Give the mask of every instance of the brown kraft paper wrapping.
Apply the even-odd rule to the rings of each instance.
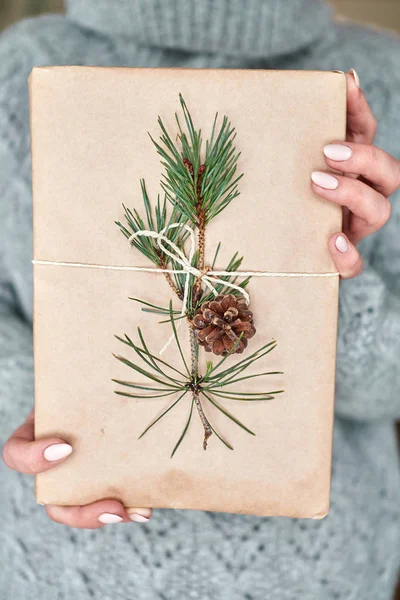
[[[285,374],[249,380],[240,391],[286,390],[270,402],[220,401],[257,434],[253,438],[210,405],[204,407],[213,424],[235,448],[231,452],[213,435],[206,452],[202,449],[202,427],[196,412],[183,443],[171,460],[170,455],[189,415],[189,395],[138,441],[141,431],[170,404],[174,397],[137,400],[115,395],[112,379],[141,380],[113,357],[113,352],[134,359],[114,336],[126,333],[136,341],[138,323],[151,349],[156,354],[170,336],[170,325],[159,325],[160,316],[141,311],[141,306],[127,298],[134,296],[159,305],[167,305],[172,293],[162,274],[157,273],[52,265],[48,262],[63,262],[88,265],[154,267],[140,252],[130,246],[113,221],[123,219],[122,203],[143,213],[139,180],[144,177],[151,202],[156,202],[163,167],[147,132],[159,138],[158,114],[175,140],[174,112],[180,113],[179,92],[184,97],[197,128],[201,128],[204,142],[209,137],[215,113],[228,116],[237,132],[236,147],[241,152],[238,168],[245,175],[239,183],[240,195],[207,227],[206,264],[212,259],[219,240],[223,243],[214,269],[223,270],[236,249],[245,258],[240,270],[279,273],[336,273],[327,245],[328,236],[341,228],[341,209],[313,194],[310,182],[311,170],[326,169],[322,149],[325,144],[345,137],[346,81],[343,73],[246,70],[150,69],[79,67],[34,68],[30,79],[34,221],[34,261],[50,261],[34,266],[35,437],[58,436],[73,445],[74,451],[66,462],[36,477],[36,498],[41,504],[82,505],[104,498],[118,498],[126,507],[145,506],[320,518],[329,510],[338,291],[338,277],[253,277],[248,289],[258,334],[249,342],[248,353],[276,338],[278,347],[247,372],[281,371]],[[163,356],[174,365],[180,364],[176,346],[171,345]],[[190,353],[186,323],[179,330],[185,352]],[[202,369],[211,356],[200,349]],[[245,355],[228,357],[232,363]]]

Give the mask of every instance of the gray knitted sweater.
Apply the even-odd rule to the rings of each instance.
[[[391,598],[400,552],[400,482],[393,422],[400,412],[400,199],[393,198],[393,217],[383,230],[363,242],[361,249],[367,266],[359,278],[341,283],[332,495],[332,509],[322,522],[195,512],[157,510],[148,525],[111,525],[95,532],[74,530],[50,522],[34,500],[31,479],[1,467],[0,600],[54,599],[149,600],[213,599],[218,600],[340,600],[378,600]],[[400,43],[397,37],[348,24],[335,24],[328,6],[315,0],[69,0],[67,16],[48,16],[21,22],[0,36],[0,435],[3,442],[33,405],[32,351],[31,194],[27,78],[34,65],[62,64],[310,69],[356,69],[380,125],[377,143],[400,159]]]

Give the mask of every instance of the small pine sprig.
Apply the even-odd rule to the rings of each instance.
[[[181,145],[181,149],[173,142],[161,118],[157,117],[162,133],[159,143],[150,135],[152,141],[161,157],[161,162],[165,169],[163,176],[162,186],[168,199],[195,226],[206,225],[225,208],[239,195],[238,183],[244,174],[237,175],[237,163],[240,153],[236,151],[234,143],[236,135],[235,129],[225,115],[218,130],[218,113],[216,113],[212,129],[210,140],[207,140],[204,162],[201,158],[201,151],[202,141],[201,130],[196,130],[191,116],[181,93],[179,98],[185,121],[187,132],[183,130],[178,115],[175,116],[179,132],[177,137]]]
[[[123,205],[125,222],[115,221],[124,236],[129,240],[133,234],[143,230],[149,230],[159,232],[173,223],[179,223],[184,224],[188,221],[175,206],[168,217],[166,196],[162,202],[159,194],[153,212],[144,179],[140,180],[142,196],[146,217],[143,219],[136,209],[132,210]],[[132,246],[138,250],[156,266],[161,269],[171,268],[173,270],[180,270],[179,265],[169,256],[161,250],[154,238],[148,237],[137,237],[132,242]],[[188,233],[179,228],[168,229],[165,236],[183,250]],[[169,273],[165,273],[165,277],[176,294],[181,300],[183,296],[184,282],[179,273],[175,274],[171,277]]]
[[[244,174],[236,176],[238,159],[241,153],[236,151],[234,143],[236,135],[235,130],[226,116],[222,118],[222,123],[218,129],[218,112],[215,116],[210,139],[206,141],[206,148],[204,162],[201,157],[202,141],[201,130],[196,130],[191,116],[183,97],[179,93],[179,98],[187,130],[183,130],[178,115],[175,116],[179,132],[177,136],[178,144],[173,142],[160,116],[158,122],[162,133],[158,143],[149,135],[158,153],[162,157],[161,163],[165,168],[161,185],[164,191],[164,198],[162,203],[159,194],[155,205],[154,216],[144,180],[140,182],[146,218],[142,218],[136,209],[131,210],[123,205],[126,223],[116,222],[124,236],[128,238],[139,230],[148,229],[158,232],[173,223],[190,224],[199,228],[199,250],[195,253],[192,264],[200,269],[204,269],[205,227],[209,221],[239,195],[238,183]],[[162,269],[170,268],[177,271],[181,270],[180,266],[161,250],[155,240],[150,237],[135,238],[132,245],[156,266]],[[194,277],[190,275],[188,311],[188,317],[193,316],[199,306],[211,298],[211,294],[202,292]],[[178,297],[182,299],[187,276],[183,273],[175,273],[171,276],[166,273],[166,279]],[[183,250],[188,234],[180,228],[168,230],[167,237]],[[230,293],[240,295],[239,291],[229,288],[222,283],[236,283],[237,277],[221,276],[221,284],[214,285],[219,294]],[[236,252],[224,270],[233,272],[239,270],[242,260]],[[221,244],[218,244],[211,267],[214,269]],[[166,199],[172,204],[171,216],[167,216]],[[237,284],[244,290],[248,284],[250,277]]]
[[[178,222],[183,224],[187,221],[175,207],[168,218],[167,212],[166,197],[162,203],[159,195],[153,212],[146,187],[145,181],[142,179],[140,182],[142,197],[146,215],[144,220],[136,209],[130,209],[123,205],[125,221],[127,222],[123,224],[119,221],[114,222],[120,229],[124,236],[129,239],[135,233],[141,230],[150,230],[159,232],[172,223]],[[157,266],[161,267],[161,264],[170,260],[170,258],[162,252],[154,239],[147,237],[139,237],[132,241],[132,245]],[[172,241],[177,244],[182,244],[185,238],[182,234],[182,230],[176,228],[168,231],[166,235]]]
[[[207,361],[207,367],[204,374],[194,376],[185,357],[174,321],[174,316],[171,303],[169,309],[171,327],[180,357],[182,366],[178,369],[150,351],[140,328],[138,330],[139,343],[135,343],[126,333],[124,337],[114,336],[122,343],[129,347],[140,360],[139,364],[119,355],[114,355],[116,359],[129,368],[137,375],[144,377],[147,383],[113,379],[115,383],[123,389],[114,390],[117,395],[140,400],[177,396],[170,405],[143,430],[139,437],[141,438],[160,421],[189,394],[192,396],[188,418],[181,434],[171,453],[171,459],[186,435],[192,417],[194,405],[204,417],[204,405],[201,404],[200,399],[212,405],[238,426],[251,435],[257,435],[222,404],[222,401],[256,402],[272,400],[284,390],[278,390],[249,393],[237,392],[229,386],[251,379],[283,374],[281,372],[267,371],[249,375],[244,374],[249,366],[259,361],[275,349],[277,344],[274,340],[263,345],[257,350],[233,365],[226,366],[227,359],[236,350],[236,345],[221,359],[214,365],[212,361]],[[232,444],[224,438],[206,418],[208,424],[212,432],[227,448],[233,450]]]

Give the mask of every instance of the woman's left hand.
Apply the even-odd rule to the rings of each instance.
[[[400,186],[400,162],[373,144],[377,128],[377,122],[359,85],[359,78],[353,70],[346,75],[348,90],[347,113],[347,129],[346,142],[334,142],[324,147],[324,155],[328,166],[346,175],[340,175],[325,171],[312,172],[312,186],[316,194],[343,207],[343,232],[334,233],[329,239],[328,245],[337,269],[342,278],[356,277],[363,269],[363,261],[356,247],[360,240],[380,229],[389,219],[391,212],[391,206],[388,199]]]

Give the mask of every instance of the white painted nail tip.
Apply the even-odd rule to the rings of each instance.
[[[330,190],[334,190],[338,188],[339,182],[337,178],[333,176],[328,173],[316,171],[312,173],[311,178],[314,183],[319,186],[325,189]]]
[[[98,518],[99,521],[104,524],[112,524],[121,522],[124,519],[120,516],[115,514],[109,513],[102,513]]]
[[[149,518],[144,516],[137,513],[133,513],[129,514],[129,517],[132,521],[140,523],[148,522],[149,520]]]
[[[353,76],[357,87],[360,88],[360,80],[359,76],[357,72],[353,67],[352,69],[351,67],[350,72]]]
[[[73,449],[71,445],[64,443],[60,443],[58,444],[54,444],[47,447],[44,451],[44,456],[46,460],[51,462],[60,460],[66,457],[72,453]]]
[[[349,245],[345,237],[343,236],[339,236],[336,238],[335,245],[338,251],[342,253],[346,253],[348,251],[349,247]]]
[[[324,147],[323,151],[325,156],[329,159],[336,161],[345,161],[351,158],[353,154],[353,151],[351,147],[343,144],[329,144]]]

